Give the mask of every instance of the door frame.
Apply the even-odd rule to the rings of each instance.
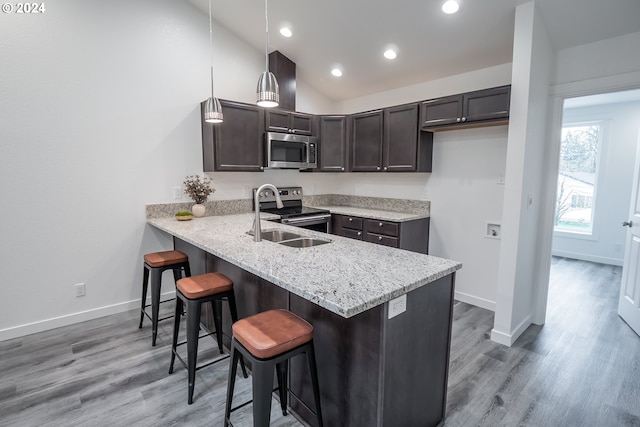
[[[534,295],[533,323],[540,325],[545,324],[548,297],[551,263],[552,245],[554,225],[553,220],[557,189],[557,179],[559,168],[559,158],[563,117],[563,107],[565,99],[628,90],[640,89],[640,71],[617,75],[568,83],[550,85],[548,105],[548,124],[546,132],[545,163],[542,179],[543,192],[541,201],[540,228],[542,230],[537,260]]]

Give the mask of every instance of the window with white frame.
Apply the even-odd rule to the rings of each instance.
[[[554,230],[563,232],[584,234],[591,235],[593,230],[593,216],[596,199],[596,190],[598,167],[601,148],[603,127],[601,122],[564,124],[562,130],[562,136],[560,148],[560,157],[556,206],[554,222]]]

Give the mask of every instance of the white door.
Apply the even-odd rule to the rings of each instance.
[[[632,195],[631,199],[629,219],[621,224],[628,227],[627,237],[622,276],[618,313],[625,322],[640,336],[640,194],[640,142],[637,150]]]

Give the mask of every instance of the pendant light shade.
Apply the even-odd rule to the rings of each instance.
[[[219,123],[223,122],[223,117],[222,108],[220,102],[217,98],[213,97],[209,97],[206,102],[204,112],[204,118],[205,122],[212,123]]]
[[[220,101],[214,96],[214,80],[213,57],[212,47],[213,43],[212,28],[212,19],[211,12],[212,8],[211,4],[211,0],[209,0],[209,13],[210,35],[210,59],[211,93],[211,97],[208,98],[205,104],[204,117],[205,122],[210,123],[223,123],[223,115]]]
[[[271,108],[279,105],[279,87],[275,75],[269,71],[268,48],[269,43],[268,20],[268,5],[267,0],[265,0],[265,27],[266,31],[265,46],[265,61],[266,65],[265,70],[259,78],[257,86],[257,105],[263,107]]]
[[[257,105],[264,107],[275,107],[279,105],[279,86],[274,74],[268,71],[265,71],[260,75],[257,86]]]

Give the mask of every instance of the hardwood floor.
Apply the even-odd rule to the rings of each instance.
[[[493,320],[493,312],[456,302],[450,368],[446,426],[640,426],[640,338],[616,315],[621,268],[555,257],[553,261],[547,324],[542,327],[532,325],[510,349],[489,340]],[[172,375],[168,375],[169,350],[171,321],[161,323],[157,347],[151,348],[149,321],[140,331],[137,327],[138,312],[132,311],[0,343],[0,426],[221,426],[226,388],[227,360],[197,372],[193,405],[187,405],[187,371],[178,364]],[[272,426],[301,426],[291,415],[283,417],[275,400],[272,409]],[[238,377],[234,402],[248,401],[251,387],[249,380]],[[235,427],[251,426],[251,405],[233,414]],[[202,358],[218,356],[213,341],[202,340]]]
[[[446,426],[640,426],[640,339],[617,315],[621,268],[570,259],[553,258],[547,320],[544,326],[531,326],[510,349],[488,340],[494,317],[492,313],[464,304],[456,305],[450,369]]]

